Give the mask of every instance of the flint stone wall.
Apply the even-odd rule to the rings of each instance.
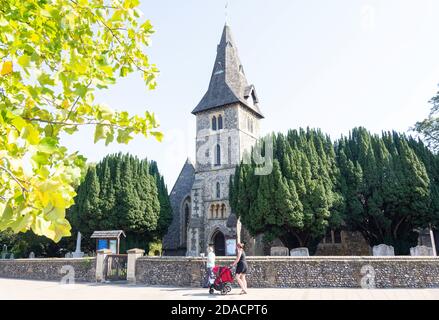
[[[0,278],[11,278],[33,280],[60,281],[67,274],[66,272],[62,273],[60,269],[64,266],[72,266],[75,272],[74,277],[76,282],[95,282],[96,273],[95,268],[96,263],[95,258],[36,258],[32,259],[0,260]]]
[[[366,276],[360,272],[363,266],[373,266],[375,273],[375,283],[377,288],[439,288],[439,257],[418,257],[398,256],[396,257],[247,257],[249,268],[247,276],[248,287],[299,288],[333,287],[352,288],[361,287],[361,279]],[[205,259],[196,257],[140,257],[136,263],[136,280],[138,284],[190,287],[201,287],[205,269]],[[216,265],[229,265],[234,258],[217,258]]]

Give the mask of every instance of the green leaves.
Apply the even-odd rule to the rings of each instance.
[[[349,227],[360,231],[371,246],[383,243],[393,245],[397,254],[408,254],[410,246],[416,245],[416,238],[412,238],[414,229],[428,226],[428,222],[437,221],[431,211],[430,204],[433,199],[429,193],[432,189],[426,168],[410,146],[406,136],[393,132],[385,132],[380,136],[370,134],[365,128],[354,128],[348,138],[342,138],[337,144],[337,150],[339,161],[339,165],[342,175],[341,180],[343,193],[345,198],[346,222]],[[435,174],[430,177],[435,180]]]
[[[5,205],[0,203],[0,231],[2,231],[9,227],[10,224],[14,221],[13,219],[14,215],[13,210],[10,205]]]
[[[429,116],[425,119],[416,123],[413,129],[417,132],[422,135],[425,140],[430,148],[436,152],[439,150],[439,121],[438,117],[439,107],[439,92],[437,92],[435,96],[430,100],[430,104],[432,105]]]
[[[247,229],[254,235],[263,233],[272,238],[281,238],[287,246],[308,246],[323,235],[330,224],[336,228],[339,215],[338,207],[342,201],[338,183],[339,175],[332,143],[318,130],[290,130],[286,136],[282,134],[268,136],[273,140],[273,169],[270,175],[255,176],[256,164],[241,164],[237,171],[232,187],[231,198],[231,205]],[[265,139],[261,139],[256,145],[262,144]]]
[[[35,128],[33,124],[28,123],[22,128],[21,133],[21,137],[25,140],[30,144],[33,145],[37,145],[40,141],[40,135],[38,129]]]
[[[95,230],[104,229],[123,229],[135,243],[136,246],[147,247],[148,242],[163,236],[172,220],[172,211],[167,190],[162,177],[159,172],[156,163],[138,159],[130,155],[115,154],[107,156],[94,166],[89,167],[84,180],[79,186],[75,200],[75,205],[68,210],[68,216],[74,228],[84,234],[85,246],[94,245],[87,240],[88,236]]]
[[[53,86],[55,85],[55,81],[53,80],[49,74],[45,73],[41,73],[41,75],[37,78],[40,85],[44,88],[46,85]]]
[[[328,227],[335,229],[343,225],[350,230],[360,231],[371,246],[383,243],[393,245],[398,254],[408,254],[410,246],[416,245],[416,235],[412,230],[439,224],[439,164],[437,156],[420,142],[395,132],[384,132],[381,136],[372,134],[364,128],[354,128],[348,137],[343,137],[334,144],[318,130],[290,130],[287,135],[279,134],[274,136],[273,151],[274,155],[273,172],[268,176],[254,176],[256,164],[241,164],[231,185],[230,204],[248,230],[254,235],[264,233],[270,239],[279,238],[289,247],[301,245],[309,246],[315,241],[319,242]]]
[[[164,136],[163,133],[159,132],[155,132],[153,131],[149,133],[153,136],[160,142],[162,141]]]
[[[99,125],[96,125],[94,137],[94,143],[97,143],[99,140],[104,139],[106,138],[107,126],[101,124],[97,124]]]
[[[44,137],[37,146],[37,150],[44,153],[48,153],[51,154],[57,151],[58,149],[58,140],[54,138],[50,137]]]
[[[18,58],[18,62],[20,66],[24,68],[28,67],[30,63],[31,57],[25,54],[24,54]]]
[[[124,0],[123,3],[123,7],[126,9],[131,9],[137,7],[139,4],[140,3],[139,0]]]
[[[139,21],[138,0],[103,2],[99,0],[59,1],[11,0],[1,2],[0,19],[0,85],[1,91],[0,110],[0,204],[3,214],[0,220],[0,228],[10,228],[17,232],[29,230],[57,241],[70,234],[70,226],[65,217],[65,210],[73,204],[74,186],[78,185],[85,171],[85,159],[76,153],[70,154],[59,142],[59,136],[64,132],[72,135],[83,125],[95,126],[94,143],[104,140],[107,145],[113,142],[126,143],[139,133],[147,138],[150,134],[161,141],[162,135],[158,130],[158,123],[152,114],[148,113],[143,117],[129,114],[123,111],[115,112],[112,108],[94,103],[94,91],[109,87],[116,82],[116,76],[127,76],[133,72],[140,72],[147,88],[154,88],[158,71],[145,54],[144,47],[149,45],[153,30],[149,21]]]

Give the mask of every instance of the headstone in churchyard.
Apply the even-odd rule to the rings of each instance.
[[[73,258],[73,254],[71,252],[67,252],[65,255],[65,258]]]
[[[278,246],[280,247],[271,247],[270,252],[270,256],[288,256],[289,254],[289,249],[286,247],[282,247]]]
[[[29,259],[34,259],[35,257],[35,253],[34,252],[30,252],[29,257]]]
[[[421,246],[418,246],[410,248],[410,255],[413,256],[434,256],[433,249],[429,247],[423,245],[419,245]]]
[[[72,257],[75,258],[82,258],[84,255],[83,251],[82,253],[80,248],[81,246],[81,233],[78,231],[76,246],[76,249],[74,253],[73,251]]]
[[[394,249],[394,248],[395,247],[384,244],[379,244],[381,245],[374,246],[373,249],[373,256],[395,256]]]
[[[9,257],[9,259],[14,259],[14,255],[12,252]]]
[[[290,256],[309,256],[309,253],[308,248],[304,247],[300,247],[302,248],[295,248],[290,251]]]
[[[7,251],[7,245],[5,245],[7,244],[3,245],[3,249],[1,253],[1,259],[6,259]]]

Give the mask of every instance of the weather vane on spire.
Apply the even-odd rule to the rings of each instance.
[[[229,1],[227,0],[226,0],[225,5],[225,23],[227,26],[228,22],[228,5]]]

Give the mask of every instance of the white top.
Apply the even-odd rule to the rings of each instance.
[[[207,268],[213,268],[215,265],[215,257],[216,257],[214,252],[209,252],[207,258]]]

